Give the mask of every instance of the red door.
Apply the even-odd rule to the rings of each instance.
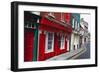
[[[24,59],[25,63],[27,61],[32,61],[33,53],[33,49],[34,45],[33,47],[34,41],[33,43],[34,37],[33,31],[27,31],[29,30],[25,31],[24,32]]]

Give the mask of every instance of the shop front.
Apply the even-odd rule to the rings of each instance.
[[[40,61],[45,60],[50,58],[61,54],[67,52],[68,47],[67,42],[68,44],[68,37],[71,35],[72,29],[70,25],[66,25],[65,23],[57,22],[54,18],[46,17],[42,17],[41,21],[40,19],[39,34],[39,39],[38,50],[39,48],[38,54],[39,52],[38,56],[38,60]]]

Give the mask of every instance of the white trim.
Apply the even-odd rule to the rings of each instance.
[[[64,17],[62,12],[61,14],[61,21],[64,22],[65,22]]]
[[[54,50],[54,33],[52,32],[46,32],[45,43],[45,53],[53,52]],[[52,42],[53,40],[52,44],[52,48],[50,49],[48,49],[48,33],[52,33],[53,35],[53,39]]]
[[[60,49],[63,50],[61,49],[65,49],[65,36],[63,34],[61,37],[61,46]],[[64,39],[63,41],[62,39],[63,37]],[[63,46],[62,44],[63,42]]]
[[[64,44],[67,44],[67,51],[70,51],[69,46],[70,46],[69,43],[69,39],[65,40],[68,42]]]
[[[39,30],[39,34],[43,33],[42,32],[42,30]]]
[[[54,13],[53,12],[49,12],[48,15],[54,18],[55,18]]]

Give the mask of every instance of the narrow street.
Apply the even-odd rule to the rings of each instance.
[[[84,46],[86,49],[86,51],[75,59],[89,59],[90,57],[90,42],[87,43],[85,43]]]
[[[88,43],[90,42],[86,43],[82,46],[84,47],[82,48],[68,52],[54,57],[48,59],[45,61],[56,60],[64,60],[77,59],[89,59],[90,57],[90,43]]]

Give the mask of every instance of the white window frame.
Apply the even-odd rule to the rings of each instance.
[[[45,53],[49,53],[54,51],[54,33],[52,32],[46,32],[45,45]],[[52,44],[52,48],[50,49],[48,49],[48,33],[52,33],[53,35]]]
[[[65,36],[63,35],[62,34],[61,38],[60,42],[61,41],[60,45],[62,46],[59,47],[62,51],[62,49],[65,49]],[[63,41],[62,39],[63,37]],[[59,41],[59,40],[58,39],[58,41]],[[62,45],[62,44],[63,44],[64,45]]]
[[[65,36],[63,36],[65,35],[61,36],[61,45],[60,49],[65,49]],[[63,40],[62,41],[62,39],[63,39]],[[63,45],[62,46],[62,44],[63,44]]]

